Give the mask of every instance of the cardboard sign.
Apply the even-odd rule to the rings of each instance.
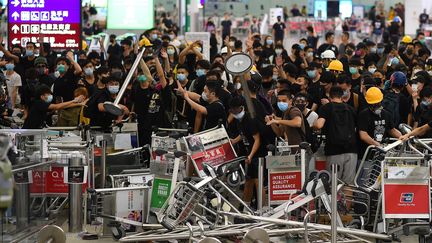
[[[171,179],[158,178],[154,178],[153,183],[151,201],[151,208],[154,209],[160,209],[169,197],[171,189]]]
[[[412,217],[417,218],[429,218],[430,210],[430,190],[428,185],[414,184],[406,184],[402,185],[398,184],[384,184],[384,200],[385,198],[384,213],[387,215],[391,215],[391,218],[408,218]]]
[[[24,48],[28,42],[38,43],[40,36],[43,36],[43,42],[50,43],[52,49],[79,49],[81,45],[81,0],[75,0],[62,1],[54,0],[36,0],[32,1],[22,0],[12,0],[8,5],[8,27],[9,45],[18,44]]]
[[[301,189],[302,185],[301,184],[301,171],[283,171],[273,172],[269,171],[269,196],[271,204],[277,204],[285,202],[289,199],[290,194],[294,193]]]

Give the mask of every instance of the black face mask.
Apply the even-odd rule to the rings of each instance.
[[[406,51],[408,55],[412,55],[414,51],[411,49],[407,49]]]
[[[260,50],[255,50],[254,53],[257,57],[260,57],[262,53],[262,51]]]
[[[305,110],[306,106],[306,104],[296,104],[298,105],[294,105],[301,110],[300,111],[304,112],[303,111]]]
[[[163,43],[162,41],[162,46],[166,48],[167,46],[168,48],[169,42],[164,41]]]
[[[349,57],[350,56],[353,54],[353,50],[349,49],[347,51],[346,49],[346,53]]]

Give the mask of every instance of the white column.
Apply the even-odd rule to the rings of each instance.
[[[423,0],[419,1],[405,1],[405,24],[404,22],[405,30],[405,34],[408,35],[415,36],[416,32],[419,27],[419,15],[423,12],[424,6],[426,2],[431,1],[429,0]]]

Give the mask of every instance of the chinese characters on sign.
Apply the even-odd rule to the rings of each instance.
[[[8,21],[9,44],[15,45],[18,44],[25,47],[27,42],[39,43],[39,38],[43,38],[43,42],[50,43],[53,49],[79,49],[80,45],[80,35],[81,17],[80,0],[70,0],[66,1],[50,0],[9,0]]]

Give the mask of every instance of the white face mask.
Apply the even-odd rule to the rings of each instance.
[[[201,97],[204,101],[208,101],[208,98],[205,92],[203,90]]]
[[[235,89],[238,90],[241,88],[241,83],[235,83],[234,86]]]
[[[55,71],[54,74],[55,78],[61,77],[60,76],[60,72],[59,71]]]
[[[237,114],[233,114],[233,117],[238,120],[240,120],[244,117],[245,113],[244,109],[243,111]]]

